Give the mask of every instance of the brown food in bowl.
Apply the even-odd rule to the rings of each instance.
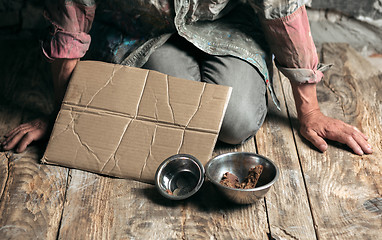
[[[225,186],[233,188],[237,188],[238,187],[235,187],[240,185],[239,180],[237,176],[229,172],[226,172],[223,176],[220,182],[220,184],[224,185]]]
[[[229,172],[224,173],[220,183],[221,184],[228,187],[239,189],[250,189],[255,188],[259,178],[263,170],[263,166],[262,165],[258,165],[253,168],[250,168],[247,176],[242,183],[240,183],[238,177],[235,175]]]

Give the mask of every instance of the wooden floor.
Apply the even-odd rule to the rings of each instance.
[[[11,151],[0,153],[0,239],[225,239],[382,239],[382,73],[345,44],[325,44],[322,49],[323,62],[335,64],[318,87],[318,94],[323,112],[356,126],[368,135],[375,151],[372,155],[358,156],[351,153],[347,147],[331,142],[328,150],[325,154],[320,153],[299,135],[295,109],[288,81],[276,71],[275,88],[283,109],[278,112],[272,105],[265,123],[254,139],[239,147],[233,148],[220,144],[216,147],[215,154],[228,151],[242,151],[257,152],[275,161],[280,169],[280,178],[264,199],[253,205],[234,205],[220,198],[210,184],[206,183],[197,195],[185,201],[173,202],[164,199],[158,194],[153,186],[130,180],[110,178],[78,170],[39,164],[45,144],[35,144],[19,155]],[[2,41],[0,45],[1,54],[0,68],[0,139],[10,129],[36,116],[36,112],[49,113],[52,109],[52,88],[50,84],[49,64],[43,61],[35,41]]]

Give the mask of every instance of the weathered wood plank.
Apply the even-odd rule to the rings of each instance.
[[[28,148],[23,154],[15,154],[12,152],[3,152],[0,154],[1,170],[2,174],[0,177],[1,188],[0,209],[0,235],[2,239],[55,239],[57,234],[65,194],[67,174],[67,170],[63,168],[50,166],[40,165],[39,160],[41,153],[37,147],[33,146]],[[20,121],[21,114],[13,115],[5,114],[13,111],[6,111],[2,110],[0,116],[1,134],[10,129],[7,127],[15,127]]]
[[[263,199],[256,203],[251,205],[236,205],[223,199],[210,182],[206,182],[202,189],[192,200],[186,202],[186,207],[183,214],[184,228],[184,235],[186,239],[268,239],[267,235],[269,232],[264,201]],[[256,152],[256,147],[252,138],[243,145],[238,147],[230,147],[219,148],[215,150],[215,154],[220,154],[225,152],[234,151]]]
[[[268,215],[271,235],[276,239],[316,239],[315,230],[303,178],[294,140],[293,134],[285,105],[285,101],[281,87],[280,78],[278,71],[274,71],[274,86],[275,92],[279,98],[281,105],[281,111],[278,111],[271,100],[268,109],[268,114],[266,120],[256,136],[258,152],[274,161],[279,168],[280,172],[279,179],[266,196],[266,204]]]
[[[153,185],[146,184],[131,180],[110,178],[78,170],[71,170],[71,176],[66,199],[61,226],[59,234],[59,239],[180,239],[182,236],[182,216],[183,202],[172,202],[163,198],[156,190]]]
[[[0,105],[0,141],[4,141],[4,136],[8,130],[13,128],[12,127],[16,126],[14,122],[11,120],[16,120],[17,123],[21,117],[21,112],[19,111],[13,111],[5,107]],[[0,152],[0,199],[5,188],[8,180],[9,166],[9,159],[12,154],[9,152]]]
[[[332,142],[325,154],[320,153],[298,134],[298,125],[294,123],[294,130],[300,159],[308,191],[317,233],[319,239],[380,239],[382,223],[381,213],[382,175],[382,164],[380,160],[382,156],[382,114],[381,103],[382,75],[368,62],[346,44],[325,44],[323,48],[323,61],[336,64],[327,74],[323,82],[317,86],[318,95],[322,111],[327,115],[341,119],[359,128],[370,137],[369,141],[374,148],[374,154],[360,157],[351,153],[348,148]],[[286,96],[289,113],[292,118],[297,117],[290,87],[287,79],[283,78],[283,85]]]
[[[264,202],[250,206],[234,206],[230,203],[221,200],[211,185],[207,184],[203,187],[202,191],[192,198],[184,201],[175,202],[163,198],[152,185],[142,183],[135,181],[110,178],[77,170],[71,170],[71,179],[69,184],[59,236],[60,240],[72,237],[80,239],[113,239],[126,238],[149,239],[195,239],[195,237],[215,237],[219,239],[241,239],[248,238],[265,239],[268,231]],[[254,146],[253,141],[240,148],[241,151],[253,151]]]
[[[59,167],[41,165],[39,161],[41,154],[40,147],[30,146],[23,154],[15,154],[11,151],[0,153],[1,170],[0,183],[1,191],[0,200],[0,235],[2,239],[56,239],[64,200],[67,177],[67,170]],[[49,72],[47,63],[42,60],[37,41],[25,41],[8,41],[0,43],[0,48],[2,55],[0,59],[0,71],[2,75],[0,82],[0,102],[1,106],[0,113],[0,132],[2,140],[5,133],[27,119],[32,118],[36,111],[47,114],[52,108],[50,88],[47,83]]]
[[[109,178],[72,169],[72,176],[68,190],[59,238],[64,239],[69,237],[99,239],[119,238],[123,237],[144,239],[155,237],[155,239],[173,239],[203,237],[210,237],[214,236],[220,239],[236,239],[251,238],[262,239],[266,238],[267,228],[265,210],[263,201],[256,205],[248,206],[234,206],[226,201],[222,201],[211,186],[207,184],[197,196],[186,201],[174,202],[163,199],[152,185],[126,180]],[[239,150],[246,151],[253,150],[253,142],[251,148],[243,147]],[[246,146],[250,145],[249,141]]]
[[[37,160],[37,152],[35,148],[29,148],[26,153],[22,154],[8,156],[7,159],[1,159],[1,161],[7,161],[8,166],[7,179],[7,184],[0,200],[0,236],[4,239],[55,239],[57,234],[65,192],[67,172],[66,169],[57,167],[45,166],[40,165]]]

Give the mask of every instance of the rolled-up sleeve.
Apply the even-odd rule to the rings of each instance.
[[[71,59],[80,58],[84,56],[88,49],[91,41],[91,37],[88,33],[90,30],[94,18],[96,6],[95,2],[91,0],[78,0],[74,1],[62,0],[47,0],[45,3],[45,16],[51,24],[51,30],[48,35],[42,42],[42,49],[44,54],[50,61],[59,58],[64,58]]]
[[[302,1],[264,0],[266,1],[253,1],[252,5],[259,14],[262,20],[263,30],[271,50],[275,57],[275,61],[276,65],[281,72],[292,81],[300,83],[314,83],[318,82],[322,79],[323,73],[329,66],[320,64],[317,54],[316,48],[312,38],[308,19],[305,6]]]

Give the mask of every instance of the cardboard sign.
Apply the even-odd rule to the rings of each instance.
[[[210,159],[214,148],[231,92],[230,87],[191,81],[172,77],[158,72],[125,66],[93,61],[82,61],[77,64],[72,76],[45,153],[41,162],[74,168],[117,177],[134,179],[145,182],[153,183],[156,170],[160,163],[170,156],[179,153],[191,154],[197,158],[204,164]]]

